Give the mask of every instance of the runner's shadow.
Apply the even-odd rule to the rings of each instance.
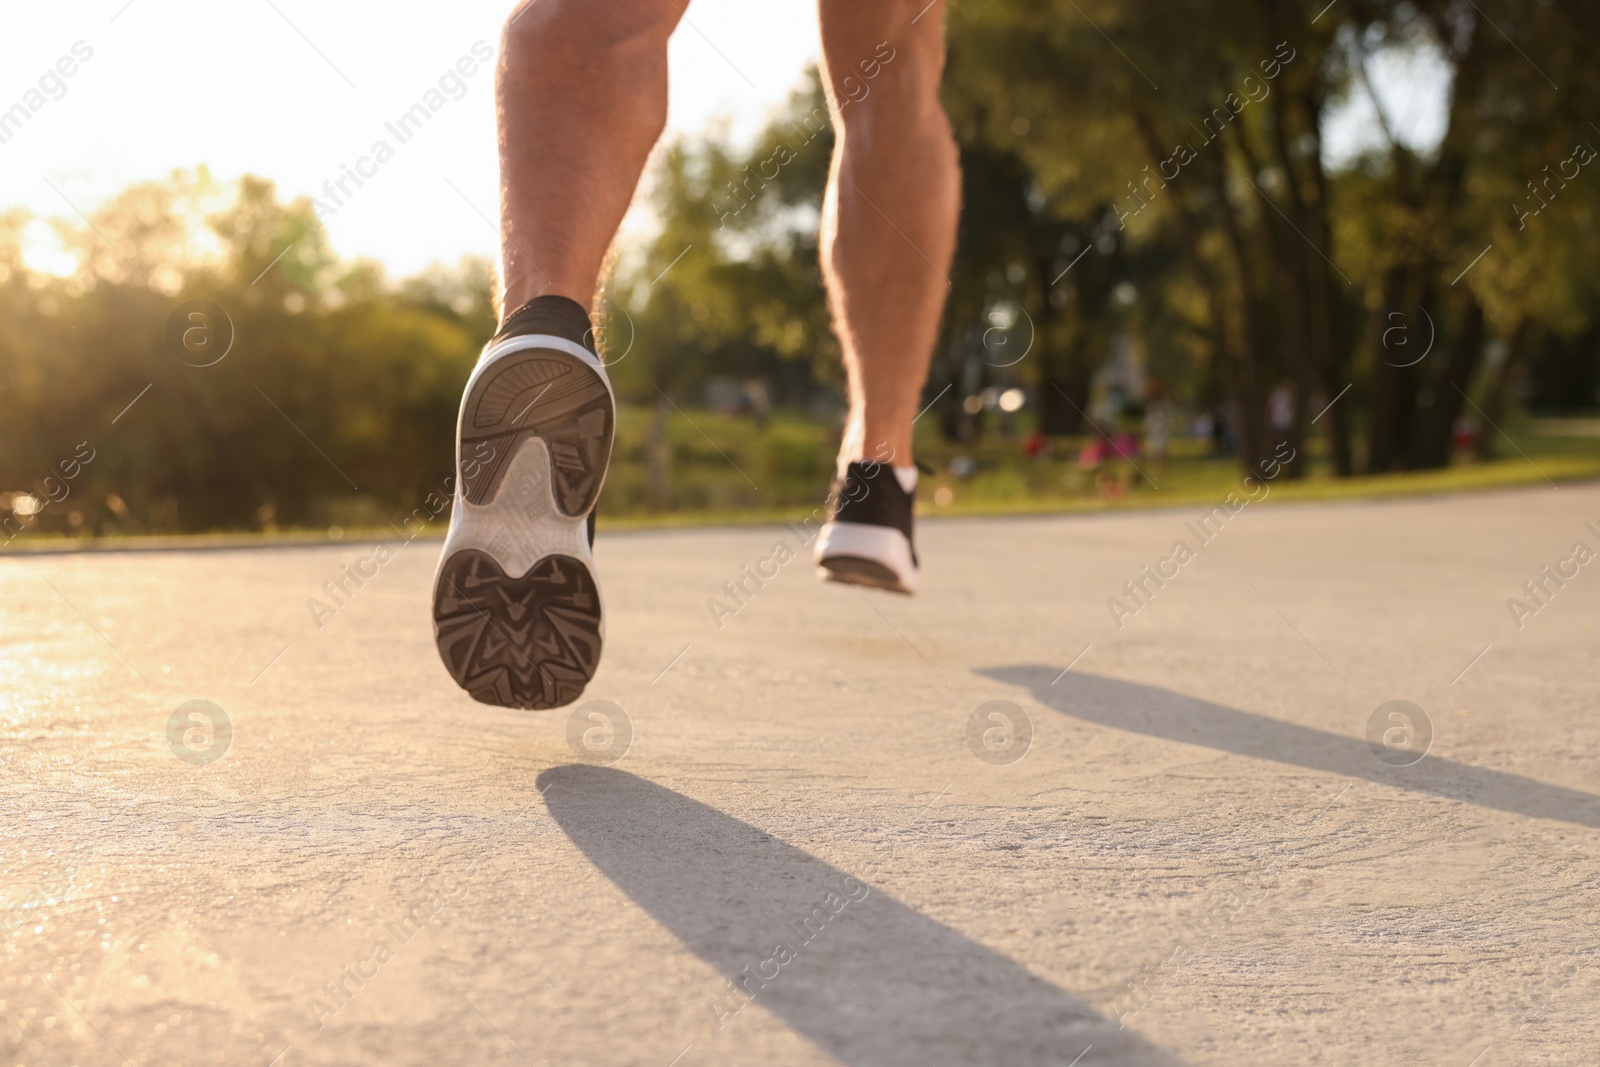
[[[1094,1012],[1090,1007],[1009,959],[889,896],[873,884],[873,863],[856,877],[727,814],[624,771],[588,766],[563,766],[544,771],[537,782],[557,823],[608,878],[725,979],[682,990],[686,998],[702,1000],[689,1042],[753,1022],[747,1014],[763,1008],[840,1062],[857,1067],[992,1065],[1064,1067],[1092,1045],[1081,1067],[1179,1067],[1179,1061]]]
[[[1029,689],[1036,701],[1081,721],[1218,750],[1470,802],[1509,813],[1600,829],[1600,796],[1520,776],[1429,756],[1410,767],[1391,766],[1379,759],[1364,739],[1352,738],[1216,704],[1160,688],[1072,671],[1062,676],[1056,669],[1038,665],[1014,665],[977,670],[982,676]]]

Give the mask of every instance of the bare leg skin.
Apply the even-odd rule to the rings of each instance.
[[[665,126],[667,105],[667,43],[687,0],[535,0],[521,4],[506,25],[497,79],[503,272],[502,320],[535,297],[554,293],[590,308],[605,256],[630,202],[647,158]]]
[[[922,0],[819,0],[825,82],[835,103],[838,136],[823,211],[821,238],[822,265],[849,381],[850,410],[839,465],[868,456],[900,467],[912,465],[911,432],[945,301],[959,209],[960,187],[958,152],[937,92],[944,62],[943,6]]]

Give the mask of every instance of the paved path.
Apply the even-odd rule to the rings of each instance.
[[[816,583],[803,559],[781,563],[782,528],[601,535],[610,649],[579,716],[485,709],[453,689],[432,648],[426,593],[438,543],[404,545],[340,607],[324,592],[370,545],[0,558],[1,800],[0,1065],[220,1064],[802,1065],[1388,1064],[1439,1067],[1593,1063],[1600,1026],[1600,562],[1585,566],[1516,622],[1506,601],[1581,541],[1600,550],[1600,487],[1568,487],[1406,502],[1247,507],[1198,536],[1195,510],[1096,517],[927,523],[926,591],[913,601]],[[718,628],[710,606],[748,565],[773,573]],[[169,738],[169,718],[188,700],[210,700],[228,716],[231,739],[191,706]],[[1122,588],[1148,565],[1172,575],[1133,601]]]

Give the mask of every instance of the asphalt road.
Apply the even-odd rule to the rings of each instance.
[[[1600,487],[1569,487],[1397,502],[1246,507],[1201,529],[1198,509],[1095,517],[927,522],[921,535],[926,587],[914,600],[820,584],[784,528],[606,533],[598,541],[610,630],[604,666],[577,710],[526,714],[479,706],[453,687],[432,646],[427,593],[438,542],[330,547],[0,556],[0,803],[0,1066],[147,1064],[800,1065],[1396,1064],[1456,1067],[1594,1063],[1600,993],[1600,565],[1577,560],[1575,542],[1600,552]],[[1530,600],[1522,585],[1547,565],[1570,575]],[[345,564],[372,575],[331,599]]]

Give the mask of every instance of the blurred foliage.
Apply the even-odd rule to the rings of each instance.
[[[819,489],[831,477],[838,435],[836,426],[792,413],[776,412],[764,428],[743,415],[697,410],[669,414],[657,439],[651,411],[625,405],[619,419],[616,456],[601,505],[601,525],[802,520],[822,504]],[[1050,450],[1030,457],[1019,447],[1031,419],[1020,415],[996,417],[990,431],[975,441],[952,441],[924,419],[915,440],[916,455],[934,470],[919,481],[916,510],[923,515],[1011,514],[1215,504],[1242,487],[1236,460],[1219,456],[1203,441],[1176,436],[1163,467],[1110,455],[1089,460],[1097,435],[1066,435],[1054,438]],[[1506,425],[1523,450],[1488,462],[1460,463],[1444,469],[1339,478],[1323,460],[1320,441],[1312,444],[1318,467],[1310,477],[1292,483],[1282,477],[1271,483],[1273,499],[1331,499],[1533,485],[1600,478],[1600,452],[1594,436],[1578,436],[1558,419],[1551,427],[1520,418]],[[663,508],[651,480],[652,449],[664,448],[668,508]],[[1600,429],[1600,420],[1580,419],[1578,433]]]
[[[1446,466],[1463,416],[1479,424],[1471,437],[1486,452],[1509,405],[1524,395],[1542,407],[1593,410],[1600,351],[1600,175],[1582,161],[1600,147],[1596,0],[1347,2],[1264,0],[1178,5],[1147,0],[953,0],[945,96],[963,156],[964,211],[944,330],[927,392],[948,435],[970,442],[984,427],[961,403],[990,386],[1028,387],[1042,430],[1053,435],[1084,430],[1093,375],[1116,350],[1137,349],[1147,373],[1186,410],[1208,410],[1231,421],[1247,468],[1287,438],[1302,455],[1323,454],[1339,475]],[[828,110],[815,78],[748,152],[715,139],[674,145],[655,201],[667,229],[615,289],[649,348],[635,373],[689,383],[745,343],[767,357],[806,359],[820,380],[835,373],[815,267],[814,226],[824,186],[827,134],[804,140],[805,118]],[[1430,65],[1445,85],[1445,126],[1436,145],[1407,144],[1371,72],[1386,59]],[[1356,159],[1331,169],[1322,139],[1330,114],[1359,105],[1372,109],[1375,139]],[[1293,401],[1288,426],[1268,418],[1268,394],[1281,386]],[[770,177],[763,165],[783,143],[797,159]],[[725,218],[732,196],[750,203]],[[662,282],[647,283],[682,254]]]
[[[22,525],[55,530],[194,530],[381,521],[411,508],[450,474],[453,428],[461,388],[494,321],[489,264],[471,262],[388,285],[376,264],[338,262],[308,202],[279,203],[271,183],[252,178],[223,189],[202,172],[130,188],[91,216],[92,227],[65,232],[84,257],[81,271],[67,278],[30,273],[20,258],[22,214],[0,217],[0,391],[6,415],[0,439],[0,491],[26,492],[49,505]],[[168,319],[190,300],[209,300],[223,310],[234,338],[225,359],[201,369],[179,359],[168,345]],[[65,467],[80,447],[94,456],[67,480]],[[212,323],[220,344],[228,327]]]
[[[1256,463],[1286,438],[1303,458],[1287,474],[1344,477],[1445,467],[1473,448],[1486,460],[1515,409],[1593,412],[1600,380],[1600,79],[1600,0],[1215,1],[1181,6],[1151,0],[952,0],[945,99],[962,152],[964,214],[918,445],[933,460],[984,456],[982,500],[1096,498],[1106,484],[1077,484],[1070,460],[1021,461],[1021,436],[1035,428],[1062,447],[1137,428],[1137,403],[1119,420],[1098,410],[1095,375],[1132,352],[1180,413],[1207,411],[1231,422],[1239,454],[1205,469]],[[50,222],[80,265],[66,278],[30,270],[23,259],[26,212],[0,214],[0,513],[5,529],[80,533],[380,525],[412,509],[448,477],[458,393],[495,321],[491,265],[473,260],[393,281],[375,264],[335,257],[308,200],[284,203],[262,178],[219,184],[203,169],[132,187],[85,219]],[[818,266],[816,228],[834,138],[831,111],[814,71],[751,144],[713,135],[664,145],[648,191],[660,229],[621,255],[601,301],[607,358],[625,409],[602,510],[613,515],[798,506],[823,494],[839,412],[840,372]],[[1372,72],[1395,59],[1427,64],[1445,79],[1444,127],[1436,143],[1410,144]],[[218,304],[233,329],[233,349],[214,367],[189,366],[171,351],[168,320],[194,299]],[[1366,149],[1334,167],[1322,141],[1330,116],[1360,105],[1376,116]],[[1029,406],[1013,418],[971,402],[1018,386]],[[744,419],[705,411],[740,393],[772,397]],[[1272,425],[1268,394],[1289,389],[1289,423]]]
[[[612,325],[609,338],[615,350],[629,337],[634,345],[625,357],[614,354],[613,382],[621,395],[638,401],[655,400],[658,389],[676,396],[686,389],[693,393],[713,375],[772,380],[777,401],[804,405],[818,394],[817,384],[841,384],[842,372],[822,290],[816,230],[834,137],[814,69],[781,116],[743,153],[716,139],[668,145],[658,167],[650,199],[663,226],[639,261],[616,273],[607,296]]]

